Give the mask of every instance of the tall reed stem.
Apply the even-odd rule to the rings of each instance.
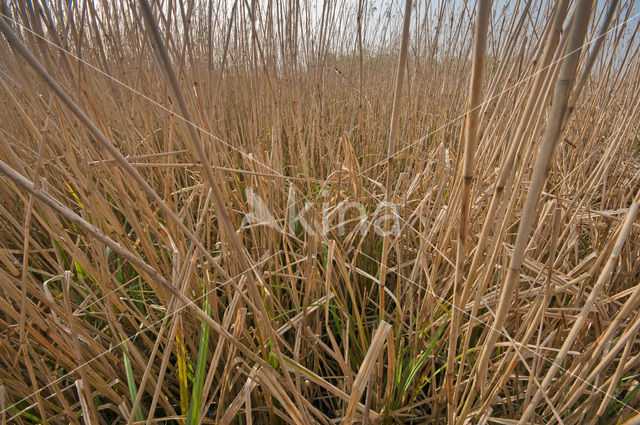
[[[387,157],[386,191],[385,194],[385,215],[387,219],[383,225],[385,230],[383,237],[383,243],[379,279],[379,290],[380,320],[384,320],[385,316],[385,302],[386,278],[388,271],[387,263],[390,249],[389,220],[392,217],[393,211],[390,204],[393,196],[394,187],[393,182],[393,172],[395,148],[399,125],[400,103],[402,92],[402,88],[407,58],[410,22],[412,7],[412,0],[406,0],[405,3],[401,45],[397,65],[390,130],[388,142]]]
[[[565,51],[567,56],[563,60],[561,69],[554,92],[551,109],[534,168],[531,183],[527,192],[525,204],[519,226],[515,244],[504,283],[501,289],[500,297],[495,316],[480,355],[477,365],[477,372],[481,386],[485,380],[489,357],[493,351],[498,338],[502,331],[520,275],[520,271],[536,214],[536,208],[548,174],[555,149],[559,140],[562,121],[567,105],[587,28],[593,2],[589,0],[581,0],[576,5],[574,12],[573,21]]]
[[[457,391],[454,390],[453,383],[455,360],[457,349],[458,329],[462,310],[463,270],[466,258],[466,249],[468,233],[471,190],[473,178],[474,154],[478,141],[478,119],[480,111],[482,83],[485,59],[486,42],[491,10],[491,0],[479,0],[475,29],[471,78],[467,106],[468,113],[465,118],[465,122],[463,134],[464,139],[462,181],[462,192],[456,263],[454,280],[452,313],[446,371],[446,381],[448,405],[448,424],[454,424],[457,398]],[[464,355],[458,373],[462,373],[464,366]]]

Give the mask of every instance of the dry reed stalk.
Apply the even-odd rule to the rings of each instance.
[[[403,18],[401,43],[396,72],[394,93],[389,136],[387,148],[387,153],[388,157],[387,162],[385,204],[385,212],[387,217],[391,216],[391,211],[389,205],[393,198],[394,189],[393,178],[393,159],[395,152],[396,139],[398,131],[399,114],[401,95],[407,57],[410,21],[412,9],[412,0],[405,0],[405,5]],[[383,321],[385,317],[386,277],[388,272],[387,265],[389,252],[391,248],[389,238],[387,234],[383,238],[382,255],[382,263],[379,274],[379,294],[380,316]],[[383,228],[388,232],[389,224],[385,223]]]
[[[585,0],[576,7],[575,13],[566,50],[569,55],[563,62],[561,71],[555,88],[552,106],[536,163],[518,231],[517,237],[507,275],[501,291],[501,297],[492,328],[489,332],[478,361],[477,370],[478,378],[482,386],[486,376],[488,358],[495,345],[499,335],[497,330],[502,329],[513,295],[516,284],[520,278],[520,271],[534,218],[534,213],[550,167],[553,154],[558,142],[562,121],[565,111],[579,58],[591,11],[592,2]]]
[[[204,148],[195,131],[194,127],[189,125],[188,129],[193,148],[203,166],[208,183],[213,195],[217,218],[220,222],[219,229],[226,237],[239,262],[240,268],[257,277],[258,281],[263,277],[255,273],[251,264],[251,260],[236,233],[228,213],[223,206],[225,202],[219,190],[218,184],[210,167],[204,165],[209,163]],[[183,117],[189,122],[191,121],[185,101],[181,91],[168,54],[161,37],[149,3],[145,0],[141,3],[144,16],[148,29],[154,40],[163,63],[163,66],[173,92],[177,100]],[[258,308],[256,312],[267,326],[263,327],[268,335],[279,363],[284,368],[284,363],[274,330],[268,323],[268,314],[261,299],[255,280],[252,277],[248,287],[255,304]],[[291,389],[294,387],[293,381],[288,373],[283,368],[284,376]],[[302,400],[297,392],[292,393],[298,404],[302,404]],[[302,418],[302,423],[307,423]]]
[[[539,95],[548,72],[548,68],[553,58],[558,42],[566,12],[569,5],[569,1],[563,1],[556,6],[554,16],[549,34],[550,38],[546,44],[543,57],[540,63],[541,71],[537,74],[518,126],[516,133],[516,139],[510,144],[506,158],[502,163],[489,208],[487,218],[495,215],[499,200],[503,193],[507,179],[511,175],[513,166],[521,141],[525,137],[532,122],[534,108],[544,98]],[[487,220],[484,224],[471,265],[467,281],[473,283],[476,271],[479,266],[489,234],[491,221]],[[466,285],[463,300],[467,300],[471,287]]]
[[[363,361],[360,369],[354,381],[352,391],[343,420],[343,424],[348,425],[352,423],[354,412],[367,385],[371,380],[371,374],[375,372],[375,364],[379,359],[380,354],[388,335],[392,330],[390,325],[382,320],[372,339],[371,344]],[[367,405],[366,411],[368,416],[369,409]]]
[[[448,424],[455,424],[455,417],[458,388],[453,386],[453,380],[455,361],[457,350],[458,331],[461,315],[464,289],[463,282],[463,269],[465,264],[469,221],[471,188],[473,179],[474,155],[479,131],[478,127],[479,107],[481,103],[482,83],[485,59],[486,42],[492,2],[488,0],[478,2],[474,37],[473,58],[467,110],[470,112],[465,117],[463,134],[464,140],[462,174],[461,178],[462,186],[458,240],[457,241],[456,263],[453,290],[453,308],[450,329],[446,373]],[[459,374],[464,370],[464,356],[459,367]]]

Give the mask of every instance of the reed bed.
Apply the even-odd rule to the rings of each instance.
[[[177,424],[519,423],[588,424],[633,422],[640,412],[640,118],[640,8],[632,1],[595,2],[590,0],[441,2],[408,0],[388,6],[365,0],[322,3],[274,0],[42,2],[2,2],[0,20],[0,295],[0,423]]]

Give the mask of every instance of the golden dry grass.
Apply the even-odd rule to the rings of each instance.
[[[366,0],[316,6],[299,1],[177,1],[150,2],[2,2],[0,52],[0,423],[214,423],[218,424],[443,423],[618,423],[640,414],[640,223],[640,118],[640,20],[635,2],[560,1],[554,4],[515,0],[493,3],[406,2],[388,15]]]

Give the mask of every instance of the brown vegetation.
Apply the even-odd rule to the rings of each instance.
[[[625,1],[561,0],[552,4],[521,0],[469,3],[408,1],[388,14],[364,0],[315,5],[296,1],[147,1],[135,2],[2,2],[0,23],[0,422],[5,423],[214,423],[218,424],[443,423],[615,423],[640,413],[640,223],[640,72],[638,5]]]

